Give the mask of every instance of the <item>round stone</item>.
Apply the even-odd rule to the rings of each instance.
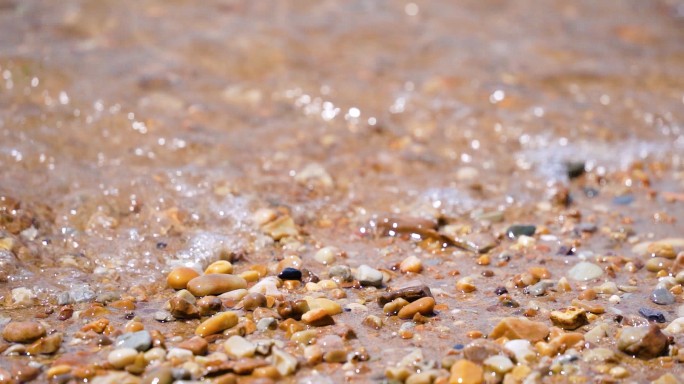
[[[586,281],[594,279],[599,277],[603,275],[603,271],[600,266],[590,262],[581,262],[572,267],[568,272],[568,277],[574,280],[579,281]]]

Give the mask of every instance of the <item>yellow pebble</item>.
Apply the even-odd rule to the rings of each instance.
[[[229,261],[223,260],[219,260],[209,265],[205,270],[205,274],[232,274],[233,270],[233,266]]]
[[[171,271],[167,277],[167,282],[168,286],[174,289],[178,290],[182,289],[186,289],[188,282],[193,279],[199,276],[198,272],[191,268],[185,267],[179,267]]]
[[[259,277],[259,272],[252,270],[251,270],[243,272],[238,275],[248,282],[254,282],[258,281]]]
[[[198,336],[204,337],[213,334],[219,333],[227,329],[234,327],[238,322],[238,317],[236,313],[231,311],[225,311],[227,312],[222,312],[215,315],[201,323],[196,329],[195,334]]]

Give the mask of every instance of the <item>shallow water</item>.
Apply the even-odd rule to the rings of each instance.
[[[684,187],[684,3],[680,1],[517,1],[403,2],[389,1],[283,1],[274,3],[241,1],[64,1],[0,0],[0,194],[19,202],[6,205],[7,215],[24,222],[11,231],[23,252],[3,265],[0,293],[7,309],[21,307],[12,302],[11,289],[28,286],[34,293],[32,305],[54,304],[65,290],[85,300],[110,292],[120,294],[137,285],[152,295],[163,291],[162,276],[179,263],[204,267],[223,252],[245,253],[250,262],[272,262],[287,253],[253,225],[251,217],[258,207],[286,207],[309,236],[298,253],[306,260],[319,246],[334,245],[347,249],[352,267],[372,259],[376,267],[387,267],[420,249],[415,243],[371,238],[359,234],[375,218],[391,215],[464,220],[476,209],[504,210],[507,219],[492,230],[502,230],[514,221],[545,223],[560,235],[564,222],[553,213],[535,211],[552,182],[567,184],[565,161],[584,161],[588,171],[607,187],[596,201],[581,196],[581,185],[570,185],[578,211],[607,217],[601,224],[617,226],[619,214],[636,218],[632,226],[638,240],[682,235],[682,223],[650,220],[660,211],[681,222],[684,208],[639,192],[634,204],[617,208],[610,199],[639,186],[635,178],[615,182],[618,172],[630,172],[635,162],[665,164],[650,186],[659,191],[681,192]],[[433,256],[467,274],[483,269],[449,252]],[[628,245],[615,245],[598,238],[586,240],[592,252],[626,252]],[[453,281],[425,280],[453,291]],[[503,276],[519,273],[525,266],[512,266]],[[406,345],[385,335],[394,348]],[[477,297],[463,310],[477,310]],[[468,325],[477,326],[483,321],[466,319]],[[310,265],[323,275],[325,267]]]

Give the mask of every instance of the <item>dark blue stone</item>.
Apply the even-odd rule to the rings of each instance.
[[[462,344],[457,344],[453,346],[453,349],[458,350],[462,350],[464,347],[464,345]]]
[[[301,280],[302,276],[302,272],[300,270],[293,268],[288,268],[290,267],[283,269],[281,273],[277,276],[281,279],[284,280]]]
[[[512,239],[516,238],[522,235],[529,236],[533,236],[536,231],[536,226],[532,225],[513,225],[508,228],[506,232],[507,236]]]
[[[634,196],[627,194],[629,195],[624,195],[615,197],[613,200],[613,204],[620,205],[627,205],[631,204],[634,200]]]
[[[663,313],[659,311],[644,307],[639,309],[639,313],[644,317],[650,321],[654,321],[658,323],[665,323],[666,319]]]

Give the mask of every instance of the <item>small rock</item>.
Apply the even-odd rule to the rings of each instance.
[[[573,179],[579,177],[585,173],[585,162],[581,161],[570,161],[565,164],[566,172],[569,179]]]
[[[543,280],[533,285],[524,288],[523,292],[529,294],[533,296],[543,296],[549,288],[553,287],[554,283],[548,280]]]
[[[226,274],[210,274],[197,277],[191,280],[187,284],[187,289],[194,295],[200,297],[210,295],[217,295],[234,290],[247,288],[247,284],[246,280],[239,276]]]
[[[185,340],[176,346],[179,348],[185,349],[191,351],[193,355],[200,356],[206,355],[208,351],[208,342],[204,338],[197,336],[192,337],[192,338]]]
[[[534,350],[530,341],[522,339],[515,340],[510,340],[504,344],[504,349],[510,352],[515,358],[517,363],[522,364],[526,364],[535,358],[536,354]]]
[[[262,231],[277,241],[287,237],[293,237],[299,235],[299,231],[293,219],[288,215],[284,215],[261,226]]]
[[[189,281],[199,276],[199,273],[195,270],[191,268],[185,267],[178,267],[171,271],[167,277],[167,285],[172,288],[178,290],[186,288]]]
[[[673,264],[672,260],[668,260],[668,259],[660,257],[654,257],[647,260],[645,264],[646,269],[650,272],[656,273],[662,270],[667,270],[671,268]]]
[[[549,328],[545,323],[531,321],[522,317],[508,317],[501,320],[490,333],[489,338],[496,339],[500,337],[505,337],[512,340],[515,339],[524,339],[535,342],[544,340],[549,333]]]
[[[409,302],[417,300],[424,297],[433,297],[429,287],[419,281],[413,281],[395,288],[390,288],[378,297],[378,302],[380,305],[384,305],[398,298],[401,298]]]
[[[121,349],[116,349],[109,353],[108,357],[108,361],[114,368],[121,369],[129,365],[134,363],[138,354],[138,351],[132,348],[119,348]]]
[[[302,278],[302,272],[299,270],[294,268],[286,267],[288,268],[284,268],[278,275],[278,279],[279,278],[282,280],[295,280],[300,281]]]
[[[248,311],[252,311],[259,307],[266,307],[267,300],[264,294],[258,293],[248,293],[243,299],[243,309]]]
[[[484,369],[479,365],[467,360],[458,360],[451,366],[450,373],[449,384],[480,384],[484,382]]]
[[[550,318],[554,325],[567,330],[573,330],[578,328],[584,325],[588,324],[588,320],[585,309],[580,308],[570,307],[560,311],[552,311],[550,314]]]
[[[600,266],[590,262],[580,262],[577,264],[568,271],[568,277],[574,280],[579,281],[586,281],[594,279],[599,277],[603,275],[603,271]]]
[[[59,350],[63,337],[62,333],[57,332],[39,339],[26,348],[27,353],[32,355],[41,354],[51,354]]]
[[[520,236],[528,236],[530,237],[534,235],[536,231],[536,226],[532,225],[513,225],[506,230],[506,234],[510,239],[514,239]]]
[[[46,334],[45,328],[39,323],[31,321],[22,321],[18,322],[11,322],[6,325],[2,332],[2,335],[4,339],[10,342],[25,343],[30,343],[40,338]]]
[[[204,274],[233,274],[233,265],[229,261],[225,260],[219,260],[214,262],[207,267]]]
[[[12,303],[16,305],[25,306],[31,305],[36,297],[32,290],[24,287],[20,287],[11,290]]]
[[[256,348],[255,344],[240,336],[234,335],[224,342],[223,346],[226,353],[234,357],[240,358],[247,357],[253,357],[255,354]]]
[[[627,194],[628,195],[623,195],[613,198],[613,204],[618,205],[627,205],[631,204],[634,200],[635,199],[633,195]]]
[[[624,327],[621,331],[617,342],[617,346],[619,350],[627,354],[635,356],[644,359],[648,359],[663,355],[668,350],[668,337],[661,332],[658,326],[654,325],[644,327]]]
[[[422,262],[417,256],[411,255],[404,259],[400,264],[399,268],[402,273],[417,273],[421,272],[422,268]]]
[[[150,371],[143,376],[141,384],[172,384],[175,380],[172,373],[172,367],[160,366]]]
[[[175,318],[182,319],[188,319],[199,318],[200,314],[198,308],[193,304],[183,298],[175,296],[169,300],[169,307],[171,315]]]
[[[333,246],[329,246],[319,249],[314,256],[314,259],[321,264],[328,265],[333,263],[337,257],[341,257],[345,253],[338,248]]]
[[[490,370],[498,374],[502,375],[510,371],[514,368],[514,364],[509,357],[502,355],[495,355],[491,356],[484,360],[483,365]]]
[[[673,336],[678,335],[684,333],[684,317],[679,317],[672,321],[667,327],[662,330],[665,334]]]
[[[165,311],[156,311],[153,316],[156,321],[163,322],[170,322],[175,320],[175,318],[169,312]]]
[[[238,324],[238,317],[236,313],[231,311],[226,311],[215,315],[201,323],[196,329],[195,334],[202,337],[221,332],[234,326]]]
[[[138,332],[126,333],[118,337],[115,344],[116,348],[131,348],[142,352],[146,351],[150,349],[152,345],[152,339],[149,331],[143,330]]]
[[[273,364],[282,376],[287,376],[295,372],[298,362],[296,358],[290,354],[276,347],[273,347],[271,357],[273,361]]]
[[[430,297],[423,297],[401,308],[398,313],[398,317],[402,319],[411,319],[418,313],[423,315],[427,315],[431,314],[434,308],[435,304],[434,298]]]
[[[659,311],[643,307],[645,308],[640,308],[638,312],[643,316],[650,321],[653,321],[659,323],[665,323],[666,319],[663,313]]]
[[[584,351],[583,356],[583,361],[590,363],[596,363],[615,362],[619,360],[615,353],[611,350],[607,348],[592,348]]]
[[[352,274],[351,270],[348,266],[344,265],[337,265],[330,268],[329,273],[330,278],[337,278],[341,281],[347,282],[352,280]]]
[[[661,305],[667,305],[674,304],[676,300],[675,296],[667,289],[663,287],[660,287],[655,289],[652,293],[650,297],[652,302]]]
[[[361,285],[370,286],[381,286],[383,281],[383,275],[380,271],[369,266],[364,264],[359,267],[356,271],[354,277],[358,280]]]
[[[275,329],[277,326],[277,322],[275,318],[273,317],[264,317],[257,321],[256,327],[258,331],[264,332],[265,331],[269,329]]]
[[[214,296],[206,296],[196,301],[197,307],[201,316],[209,316],[213,315],[218,312],[223,308],[223,303],[218,297]]]
[[[487,339],[477,339],[467,344],[463,349],[463,354],[466,359],[476,363],[480,364],[488,358],[495,355],[499,355],[504,353],[502,346],[494,341]]]

